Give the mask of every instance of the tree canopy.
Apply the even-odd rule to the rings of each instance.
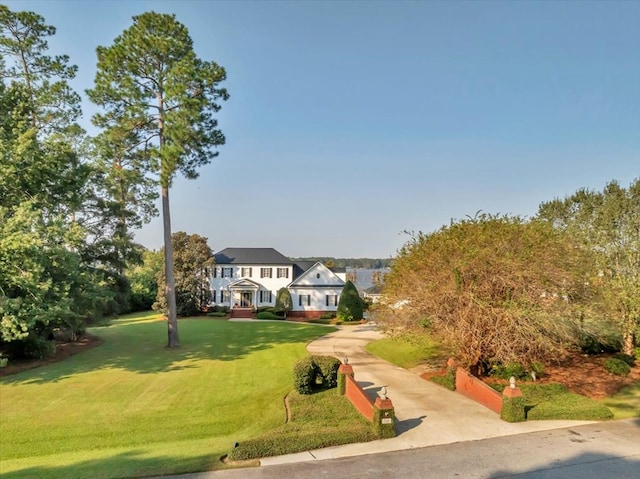
[[[210,291],[209,276],[206,271],[214,265],[213,253],[207,242],[207,238],[195,234],[189,235],[184,232],[177,232],[172,235],[172,245],[174,253],[175,269],[175,284],[177,311],[180,316],[188,316],[201,312],[204,306],[208,305],[210,297]],[[162,270],[158,276],[158,290],[157,301],[154,305],[154,309],[167,313],[166,295],[162,294],[165,278]]]
[[[538,213],[539,217],[549,222],[556,228],[569,234],[577,240],[584,250],[594,257],[598,269],[597,284],[603,288],[605,294],[600,305],[602,313],[613,319],[618,326],[621,334],[623,351],[629,354],[633,354],[635,338],[640,329],[640,179],[635,179],[628,188],[624,188],[616,181],[609,182],[602,191],[582,189],[563,199],[557,199],[541,204]]]
[[[401,248],[390,274],[385,278],[384,302],[392,313],[380,315],[380,324],[391,333],[431,334],[443,341],[463,367],[482,374],[490,364],[514,362],[528,364],[554,357],[577,339],[580,327],[580,315],[586,314],[584,302],[590,293],[585,287],[590,269],[588,256],[575,247],[571,238],[542,221],[527,221],[517,217],[482,215],[454,222],[436,232],[428,234],[419,233]]]

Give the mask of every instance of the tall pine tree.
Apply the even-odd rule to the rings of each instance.
[[[116,38],[111,46],[97,48],[98,68],[94,88],[87,92],[92,101],[103,108],[104,112],[93,117],[96,126],[109,130],[117,129],[120,135],[128,135],[137,140],[128,145],[127,154],[140,149],[148,158],[148,172],[158,179],[160,188],[164,234],[166,293],[168,312],[168,347],[179,347],[176,307],[173,252],[171,242],[171,227],[169,191],[176,173],[180,172],[189,179],[198,178],[197,168],[208,163],[218,154],[214,147],[224,144],[225,140],[214,115],[221,108],[219,102],[228,99],[228,92],[218,84],[226,78],[225,70],[213,62],[200,60],[196,55],[187,28],[176,20],[175,15],[148,12],[133,18],[133,25]]]

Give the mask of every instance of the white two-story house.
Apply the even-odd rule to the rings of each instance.
[[[273,248],[227,248],[214,255],[215,265],[210,275],[212,305],[228,306],[232,308],[257,308],[263,306],[274,306],[277,292],[281,288],[287,287],[292,297],[292,310],[288,315],[296,317],[315,317],[327,312],[336,311],[339,298],[345,283],[343,278],[319,262],[293,262]]]

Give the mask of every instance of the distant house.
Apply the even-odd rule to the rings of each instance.
[[[214,255],[215,264],[210,273],[211,301],[213,305],[227,306],[237,309],[253,309],[265,306],[274,306],[277,292],[280,288],[287,287],[292,297],[292,310],[289,315],[295,317],[317,317],[324,313],[336,311],[340,294],[345,284],[344,277],[328,268],[320,262],[293,262],[273,248],[227,248]]]

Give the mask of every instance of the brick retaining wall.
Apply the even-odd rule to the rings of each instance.
[[[471,375],[459,367],[456,372],[456,391],[466,396],[500,415],[502,407],[502,395],[486,384],[479,379]]]
[[[345,381],[346,379],[345,390],[345,395],[362,415],[371,421],[373,421],[374,415],[374,407],[371,401],[361,387],[352,376],[346,374]]]

